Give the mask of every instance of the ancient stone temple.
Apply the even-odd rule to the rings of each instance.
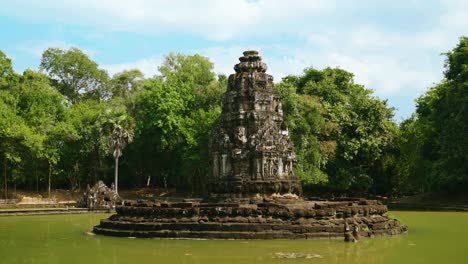
[[[239,58],[240,62],[234,66],[236,73],[229,76],[227,90],[224,96],[223,109],[221,116],[214,128],[214,134],[210,146],[210,150],[212,170],[210,179],[209,190],[212,194],[240,194],[245,196],[256,194],[289,193],[288,192],[298,193],[300,188],[297,177],[293,173],[293,164],[295,156],[289,133],[284,123],[282,107],[279,96],[274,89],[273,77],[266,73],[267,65],[263,63],[257,51],[245,51],[243,56]]]
[[[293,171],[295,156],[288,130],[283,121],[283,114],[280,99],[274,89],[272,76],[265,73],[267,68],[256,51],[246,51],[234,68],[236,73],[229,77],[227,90],[224,98],[222,114],[215,126],[210,146],[211,171],[207,197],[200,199],[186,199],[180,198],[130,201],[126,201],[120,206],[116,206],[116,214],[100,222],[92,231],[97,234],[128,237],[192,238],[239,239],[294,239],[339,238],[351,241],[363,237],[400,234],[407,231],[407,227],[398,221],[387,216],[387,207],[379,201],[360,199],[336,200],[308,200],[299,197],[300,187],[298,180]]]

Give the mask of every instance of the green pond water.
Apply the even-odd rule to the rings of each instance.
[[[100,264],[113,263],[201,263],[206,264],[223,263],[247,263],[251,264],[274,263],[468,263],[468,213],[440,212],[391,212],[390,215],[398,218],[410,227],[409,234],[371,239],[363,239],[357,243],[346,243],[340,240],[304,240],[290,241],[286,240],[256,241],[234,240],[168,240],[119,238],[91,235],[87,232],[102,219],[110,216],[102,214],[66,215],[0,217],[0,263],[96,263]],[[289,253],[298,253],[309,254],[309,258],[284,258]]]

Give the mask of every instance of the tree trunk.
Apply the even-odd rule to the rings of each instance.
[[[100,149],[98,144],[97,147],[97,168],[98,178],[102,179],[103,176],[102,161],[100,154]],[[96,181],[97,183],[97,180]]]
[[[118,194],[118,162],[119,158],[115,158],[115,174],[114,185],[116,194]]]
[[[48,182],[48,196],[50,199],[51,195],[51,180],[52,166],[50,161],[49,163],[49,167]]]
[[[98,174],[97,169],[97,161],[93,161],[93,175],[94,177],[92,185],[94,185],[97,181],[98,176],[96,175]]]
[[[7,160],[6,156],[4,156],[3,167],[4,183],[4,193],[5,199],[8,199],[8,193],[7,195],[8,191],[7,178]]]
[[[96,182],[97,183],[99,177],[98,175],[100,171],[99,172],[100,167],[99,148],[96,143],[94,147],[95,148],[94,151],[93,155],[95,155],[95,159],[93,162],[94,181],[92,184],[93,186]]]
[[[39,191],[39,179],[38,175],[37,170],[36,162],[33,163],[35,177],[36,183],[36,192],[38,195]]]

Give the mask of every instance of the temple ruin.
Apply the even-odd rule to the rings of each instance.
[[[266,73],[267,68],[257,51],[244,51],[244,56],[239,58],[240,62],[233,67],[236,73],[229,76],[227,90],[224,96],[222,114],[215,126],[214,133],[210,146],[211,168],[212,168],[209,186],[209,190],[211,194],[241,195],[283,193],[299,193],[300,187],[297,177],[293,174],[293,164],[295,160],[295,155],[292,143],[289,137],[289,132],[284,122],[282,107],[279,96],[274,89],[273,77]]]
[[[309,200],[300,197],[300,184],[293,170],[295,159],[294,149],[284,122],[280,98],[274,89],[272,76],[265,73],[268,68],[256,51],[246,51],[234,68],[236,73],[229,77],[227,90],[224,99],[222,113],[214,128],[214,135],[210,144],[211,173],[209,177],[208,195],[200,199],[171,198],[148,200],[126,201],[120,206],[116,206],[116,214],[102,221],[92,231],[97,234],[128,237],[235,239],[292,239],[345,238],[350,241],[359,237],[368,237],[399,234],[407,231],[407,227],[398,221],[387,216],[387,206],[376,200],[357,199],[335,200],[329,201],[321,199]]]

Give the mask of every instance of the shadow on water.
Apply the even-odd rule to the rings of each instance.
[[[251,264],[274,263],[465,263],[468,258],[468,228],[464,228],[468,220],[468,213],[418,212],[394,212],[391,214],[410,226],[410,233],[406,235],[361,240],[357,243],[346,243],[340,240],[314,240],[310,241],[298,240],[243,241],[239,240],[170,240],[118,238],[86,234],[91,228],[108,215],[69,215],[4,217],[0,218],[0,263],[130,263],[247,263]]]

